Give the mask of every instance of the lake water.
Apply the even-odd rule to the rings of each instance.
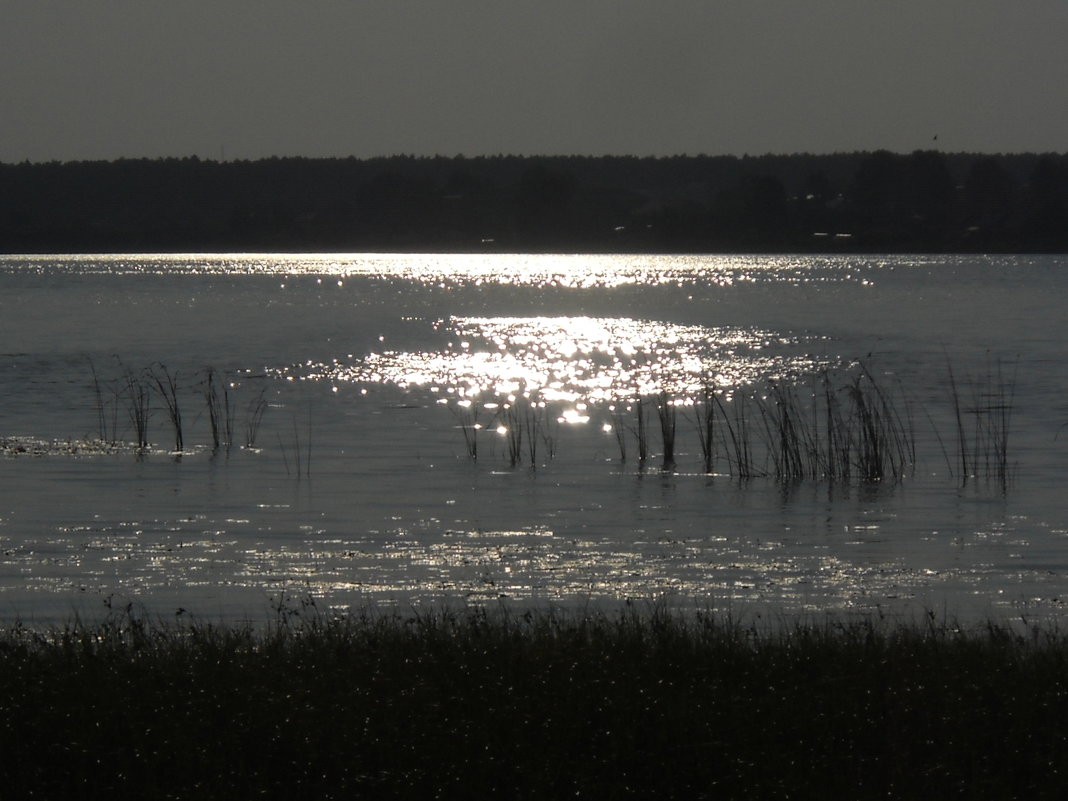
[[[313,598],[317,608],[504,603],[526,608],[655,601],[745,615],[852,614],[1043,620],[1062,617],[1068,605],[1068,328],[1063,319],[1068,270],[1066,257],[889,257],[356,255],[11,256],[0,261],[0,619],[49,624],[131,603],[165,619],[194,614],[210,620],[256,620]],[[762,417],[784,396],[846,398],[864,369],[888,397],[915,445],[915,462],[899,479],[776,478]],[[728,420],[747,402],[756,477],[741,479],[721,420],[712,473],[704,469],[693,404],[705,387],[715,387]],[[983,410],[1007,413],[1007,476],[982,459],[965,472],[959,465],[954,384],[967,438],[978,444]],[[649,417],[649,458],[638,462],[636,397],[650,410],[663,390],[678,414],[674,464],[664,467],[656,411]],[[214,448],[205,392],[209,367],[221,408],[225,386],[233,420],[233,446]],[[178,454],[164,396],[148,371],[174,388],[183,421],[184,449]],[[147,448],[138,450],[131,412],[136,388],[148,388]]]

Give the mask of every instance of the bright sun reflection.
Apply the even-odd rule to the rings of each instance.
[[[378,254],[356,253],[320,254],[266,254],[130,254],[65,256],[62,265],[75,264],[83,273],[102,272],[114,275],[151,274],[188,275],[264,275],[285,278],[311,277],[325,286],[324,277],[343,290],[346,278],[408,281],[430,287],[502,285],[579,289],[616,287],[625,285],[658,286],[722,286],[767,282],[796,285],[811,282],[853,282],[868,286],[880,261],[834,256],[669,255],[511,254]],[[7,259],[13,269],[46,272],[60,264],[47,256],[20,256]]]
[[[723,389],[751,384],[767,378],[793,376],[825,366],[806,354],[793,353],[806,343],[800,339],[759,329],[684,325],[628,318],[562,317],[456,317],[435,324],[449,339],[447,346],[436,352],[383,351],[326,363],[308,364],[287,371],[287,376],[354,384],[388,384],[407,389],[424,388],[465,408],[476,401],[485,407],[494,403],[509,404],[520,398],[533,402],[566,402],[574,407],[560,422],[585,422],[582,403],[608,403],[666,391],[685,403],[709,386]]]

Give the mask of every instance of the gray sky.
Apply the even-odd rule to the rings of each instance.
[[[971,152],[1068,151],[1068,0],[346,0],[0,0],[0,162],[198,155],[203,158],[417,154],[749,154],[928,148]]]

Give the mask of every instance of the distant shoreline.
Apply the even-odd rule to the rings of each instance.
[[[230,162],[201,161],[195,158],[96,162],[0,164],[0,254],[238,252],[342,253],[347,252],[663,254],[910,253],[1068,253],[1068,154],[981,155],[918,151],[907,155],[879,151],[862,153],[747,157],[680,156],[667,158],[603,157],[394,157],[363,160],[283,158]]]

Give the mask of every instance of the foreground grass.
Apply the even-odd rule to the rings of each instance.
[[[723,620],[626,611],[613,618],[546,613],[519,617],[472,612],[281,621],[268,631],[194,624],[157,626],[129,614],[98,624],[37,633],[14,626],[0,637],[0,798],[404,798],[673,798],[698,799],[753,798],[1063,798],[1068,766],[1068,638],[1046,630],[1022,636],[995,626],[968,633],[933,623],[904,628],[827,622],[788,625],[762,632]]]

